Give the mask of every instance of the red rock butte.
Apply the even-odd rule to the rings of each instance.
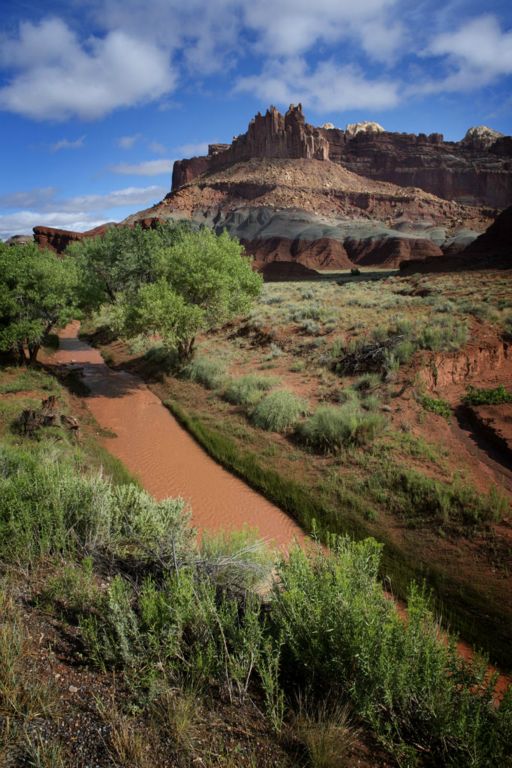
[[[307,123],[300,105],[290,107],[284,116],[274,106],[252,119],[246,132],[234,138],[231,144],[210,144],[208,155],[175,161],[170,192],[161,202],[129,217],[120,225],[150,227],[158,221],[186,219],[237,236],[254,259],[254,267],[270,274],[264,267],[272,262],[292,262],[314,270],[341,269],[356,266],[398,267],[402,263],[432,265],[435,269],[463,267],[464,259],[459,258],[512,201],[512,139],[483,126],[469,129],[462,142],[445,142],[441,134],[419,135],[387,132],[376,123],[368,122],[351,125],[343,130],[328,124],[318,128]],[[80,234],[36,226],[35,239],[40,245],[62,251],[69,242],[101,235],[108,224]],[[274,275],[292,274],[293,270],[276,269]]]

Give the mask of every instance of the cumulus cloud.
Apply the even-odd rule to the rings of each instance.
[[[36,119],[62,120],[75,116],[84,119],[92,119],[102,117],[117,107],[126,107],[153,100],[174,89],[177,77],[170,65],[168,53],[151,41],[140,39],[120,29],[110,31],[103,37],[92,37],[82,42],[61,19],[44,19],[38,24],[27,22],[21,23],[18,38],[1,40],[1,61],[12,74],[10,81],[0,89],[0,108]]]
[[[69,140],[64,138],[51,145],[50,149],[53,152],[57,152],[63,149],[78,149],[84,146],[85,139],[85,135],[84,135],[75,140]]]
[[[187,4],[179,0],[154,0],[149,4],[133,0],[93,0],[97,23],[104,23],[110,28],[119,28],[154,39],[171,50],[182,50],[186,61],[192,69],[208,74],[223,69],[231,56],[239,54],[241,45],[254,49],[265,55],[290,56],[301,55],[323,43],[330,44],[351,38],[357,40],[372,57],[385,58],[400,44],[403,26],[392,15],[401,0],[324,0],[256,0],[188,0]]]
[[[129,187],[102,194],[91,194],[63,199],[59,199],[54,188],[43,188],[0,196],[0,205],[4,208],[22,208],[22,210],[0,214],[0,237],[5,238],[15,234],[29,234],[34,226],[41,225],[83,231],[110,220],[107,212],[113,208],[145,206],[158,202],[169,190],[165,187],[153,185],[145,187]]]
[[[387,109],[399,104],[399,84],[384,78],[372,80],[365,77],[361,71],[353,66],[339,66],[332,61],[321,62],[315,69],[310,70],[303,59],[297,58],[283,62],[276,62],[269,66],[259,75],[241,78],[235,88],[235,92],[249,92],[255,94],[263,100],[279,104],[300,103],[319,112],[338,111],[353,109]]]
[[[512,74],[512,30],[503,32],[495,15],[486,14],[467,21],[454,32],[440,34],[435,37],[423,53],[423,56],[441,57],[446,60],[448,71],[445,77],[435,80],[430,80],[421,86],[422,91],[430,92],[453,91],[467,91],[487,85],[501,76]]]
[[[85,231],[106,222],[107,218],[96,218],[90,215],[78,213],[66,213],[61,211],[47,212],[41,212],[28,210],[24,210],[13,213],[0,214],[0,238],[5,239],[13,235],[20,234],[31,234],[34,226],[47,226],[68,229],[76,231]]]
[[[378,58],[387,58],[401,42],[402,30],[400,23],[390,18],[390,11],[398,4],[398,0],[319,0],[308,0],[254,0],[250,3],[243,3],[245,23],[259,35],[258,47],[267,52],[273,52],[279,56],[291,57],[303,54],[321,43],[332,44],[351,38],[358,41],[371,56]]]
[[[172,171],[173,161],[168,159],[157,159],[133,164],[125,163],[115,164],[109,167],[110,171],[117,174],[126,175],[151,176],[166,175]]]

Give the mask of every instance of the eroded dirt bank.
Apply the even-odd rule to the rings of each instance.
[[[300,540],[305,536],[298,525],[285,513],[213,461],[195,442],[140,379],[125,371],[113,371],[104,363],[100,353],[78,337],[79,324],[75,321],[60,332],[60,348],[51,362],[70,365],[75,364],[83,369],[83,381],[91,391],[86,403],[100,426],[116,434],[102,440],[106,448],[123,462],[149,492],[159,499],[171,496],[181,496],[191,505],[193,525],[201,531],[237,530],[247,526],[258,531],[259,536],[282,547],[288,546],[295,537]]]

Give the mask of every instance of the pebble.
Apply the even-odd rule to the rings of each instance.
[[[70,685],[68,689],[69,692],[72,693],[76,693],[78,692],[78,688],[76,686],[72,685]]]

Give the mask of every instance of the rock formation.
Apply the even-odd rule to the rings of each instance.
[[[64,252],[68,245],[74,242],[78,242],[93,237],[101,237],[110,227],[120,226],[119,224],[110,222],[91,229],[84,232],[79,232],[54,228],[43,226],[37,226],[33,228],[34,234],[33,240],[42,248],[49,248],[58,253]],[[155,227],[159,220],[155,217],[139,218],[136,222],[144,229]]]
[[[233,164],[251,158],[298,158],[327,160],[338,163],[362,176],[409,187],[418,187],[439,197],[464,203],[502,208],[512,203],[512,139],[483,126],[470,129],[461,142],[445,142],[441,134],[420,135],[387,132],[379,124],[368,121],[349,125],[345,131],[326,124],[319,129],[307,124],[300,105],[293,107],[283,116],[272,106],[263,117],[260,113],[252,120],[246,133],[236,137],[231,145],[213,145],[207,157],[179,161],[174,165],[172,191],[190,182],[199,175],[214,172]]]
[[[361,122],[349,124],[346,127],[345,133],[348,138],[352,138],[360,133],[371,134],[382,133],[386,130],[379,124],[371,121],[365,121]],[[335,126],[329,125],[323,125],[324,128],[332,128]]]
[[[460,253],[440,259],[412,260],[400,266],[401,272],[408,274],[415,272],[428,272],[451,271],[470,269],[512,269],[512,205],[500,214],[487,230],[477,238]]]
[[[314,269],[346,269],[356,265],[396,268],[404,260],[443,256],[445,247],[462,248],[487,227],[493,218],[488,210],[445,201],[422,191],[364,178],[347,170],[337,163],[317,159],[251,158],[206,173],[168,195],[160,204],[127,219],[127,224],[151,216],[163,219],[189,219],[199,224],[207,224],[219,232],[224,229],[241,240],[259,270],[272,261],[293,261]]]
[[[467,248],[494,220],[500,209],[512,202],[512,139],[482,126],[470,129],[461,142],[445,142],[441,134],[420,135],[392,133],[373,122],[354,123],[341,130],[329,123],[317,128],[307,124],[300,104],[289,108],[284,116],[274,106],[253,118],[246,132],[234,138],[232,144],[211,144],[207,156],[177,161],[174,166],[171,192],[159,204],[126,218],[122,225],[154,226],[156,221],[186,219],[237,236],[254,259],[255,268],[264,270],[269,263],[293,262],[309,269],[345,269],[357,265],[396,268],[402,262],[424,262],[438,269],[449,259],[467,258]],[[61,252],[69,242],[100,235],[109,224],[82,234],[36,226],[35,241]]]

